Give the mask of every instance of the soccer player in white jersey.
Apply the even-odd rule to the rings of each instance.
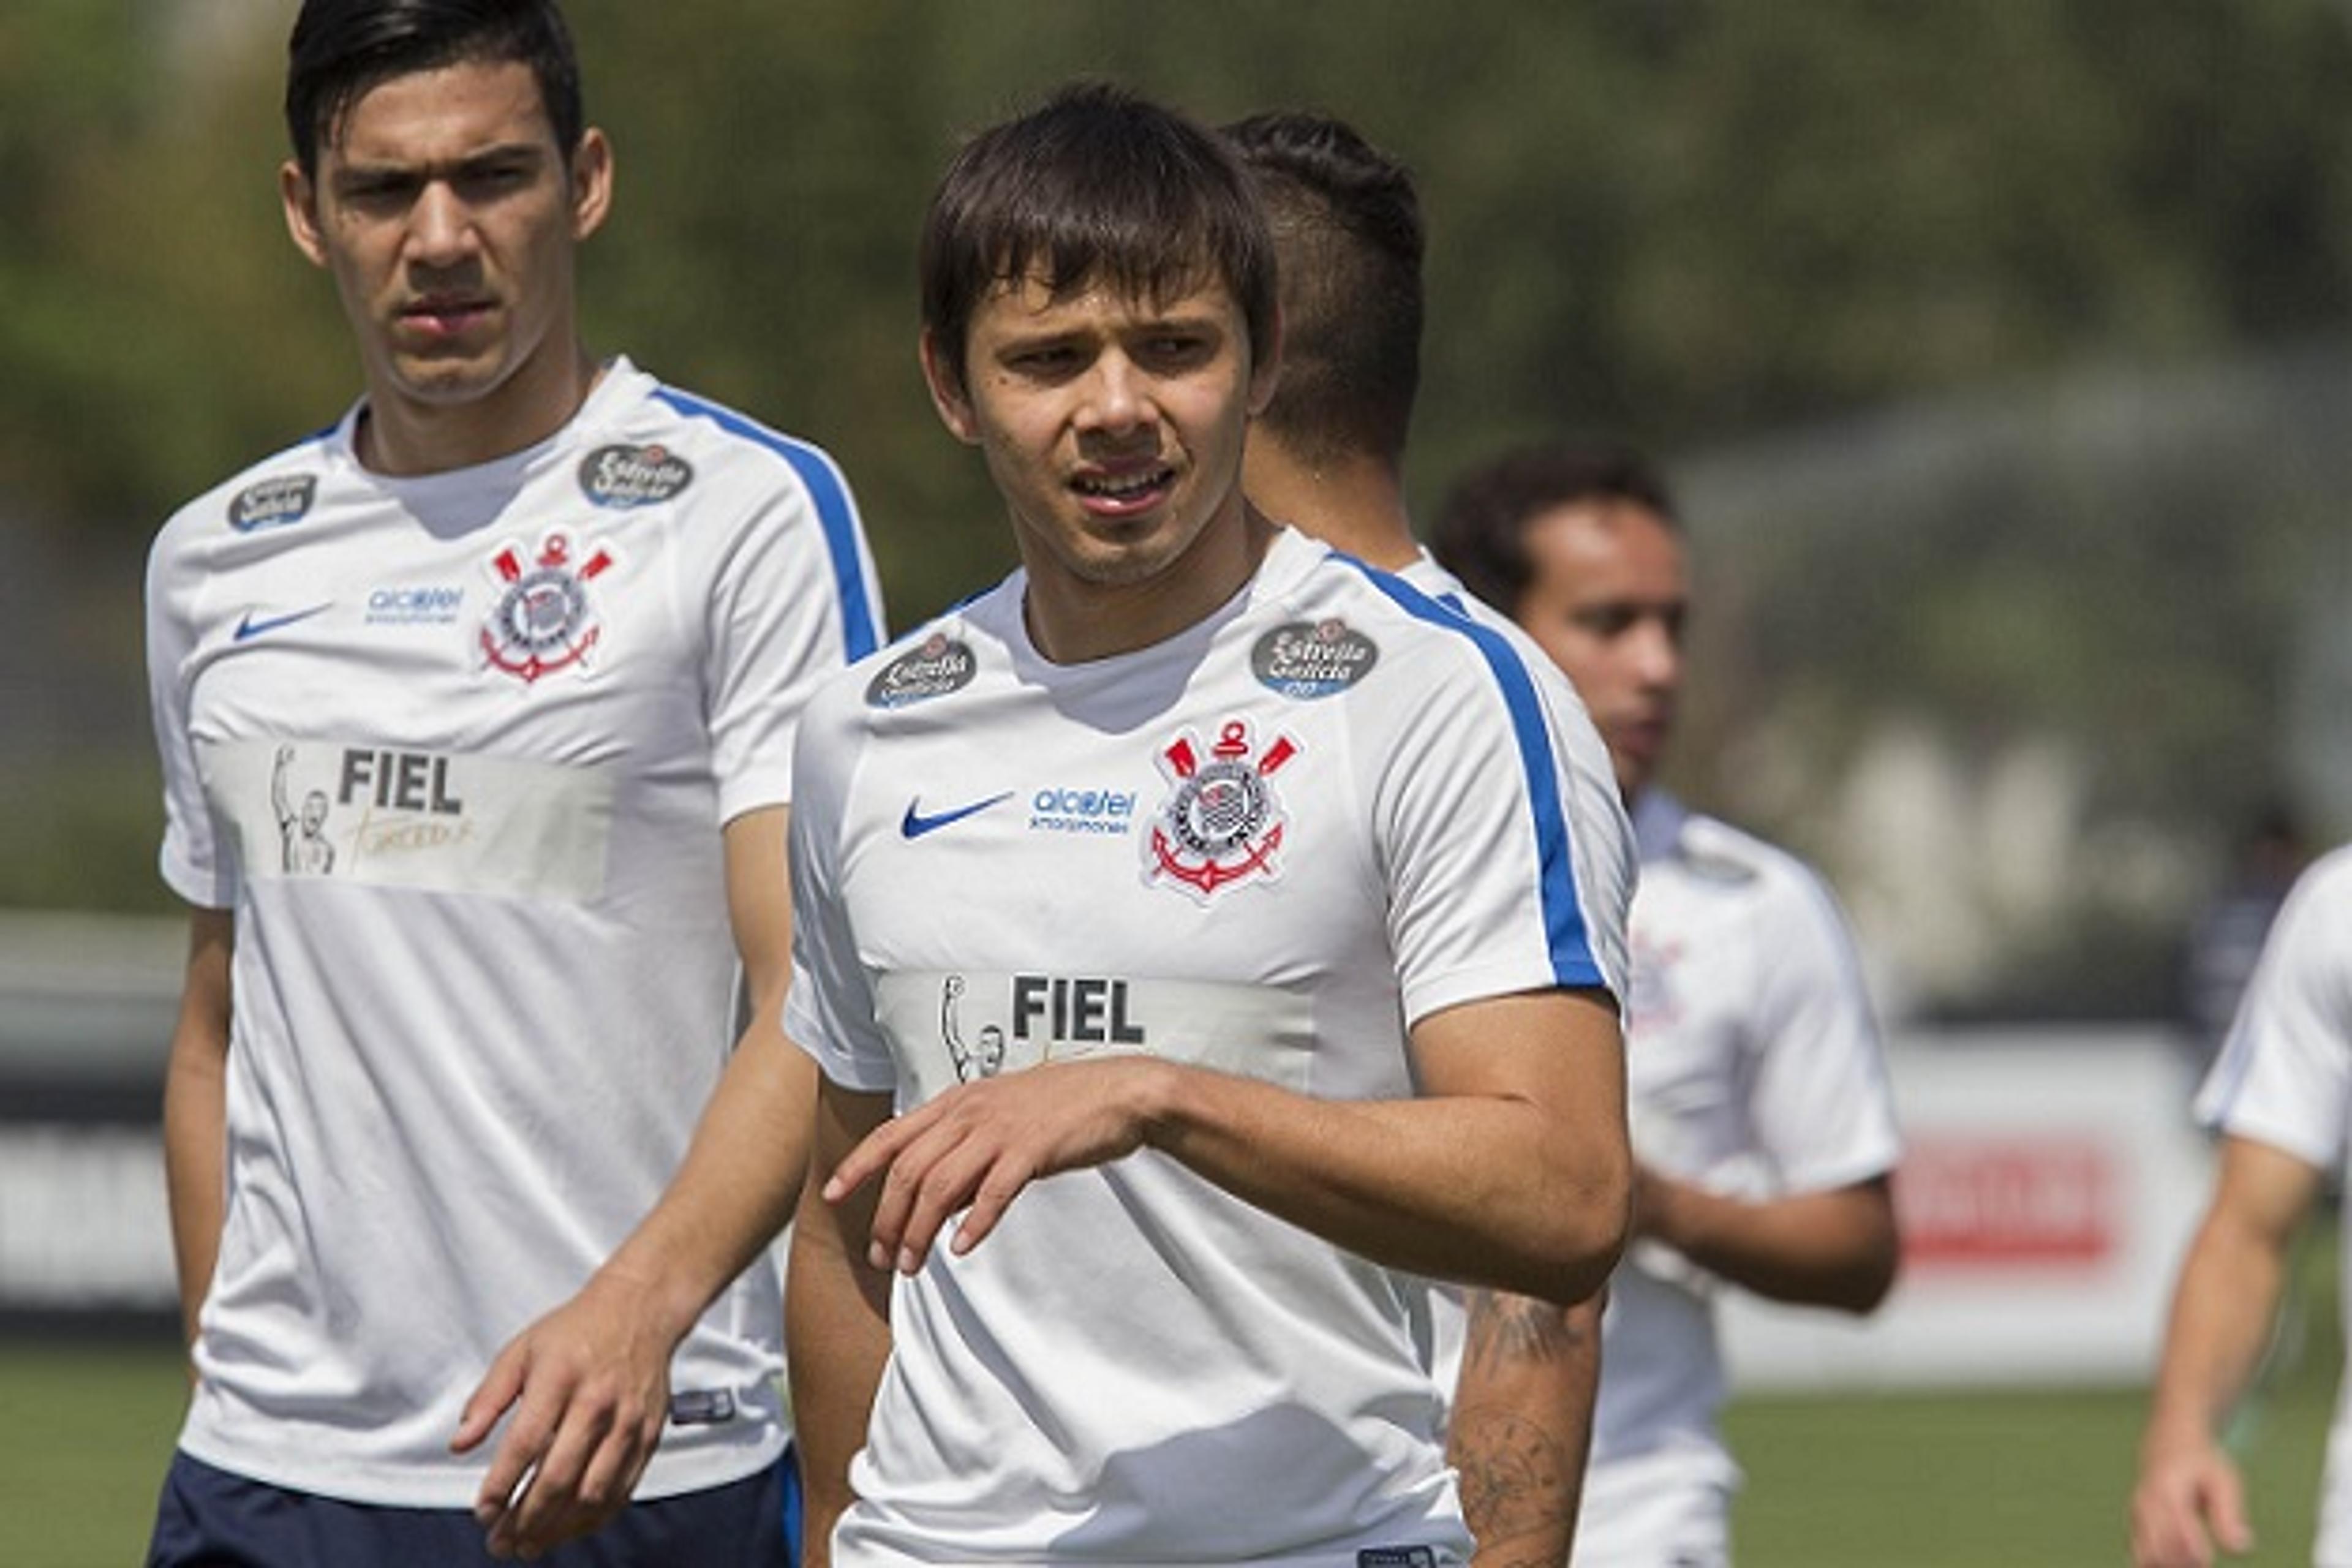
[[[583,349],[574,318],[574,249],[604,221],[613,183],[609,144],[582,120],[577,68],[561,16],[546,0],[310,0],[291,32],[284,208],[296,245],[332,276],[359,348],[364,394],[332,427],[226,480],[173,516],[154,545],[148,581],[149,662],[166,800],[162,873],[195,911],[164,1105],[169,1189],[194,1367],[193,1402],[160,1506],[151,1563],[467,1563],[509,1548],[474,1519],[488,1420],[465,1404],[505,1342],[580,1288],[661,1194],[751,1011],[737,1068],[779,1075],[806,1118],[814,1079],[777,1032],[789,966],[789,753],[810,688],[878,640],[871,569],[850,495],[824,454]],[[779,1286],[772,1268],[747,1268],[655,1374],[628,1386],[551,1352],[532,1371],[660,1450],[579,1490],[573,1524],[621,1510],[606,1536],[561,1563],[783,1563]]]
[[[980,451],[1010,513],[1023,569],[821,692],[803,726],[793,836],[796,952],[785,1030],[822,1065],[814,1151],[793,1234],[787,1325],[814,1564],[1257,1563],[1307,1568],[1460,1564],[1471,1551],[1438,1434],[1439,1399],[1415,1350],[1412,1270],[1567,1300],[1596,1289],[1618,1253],[1630,1187],[1614,997],[1631,847],[1619,814],[1581,814],[1534,679],[1512,644],[1256,512],[1239,485],[1244,427],[1274,385],[1279,330],[1271,247],[1245,174],[1213,132],[1113,88],[1076,87],[969,142],[933,197],[922,246],[924,369],[944,423]],[[777,1158],[770,1107],[730,1081],[671,1192],[614,1262],[672,1287],[664,1331],[774,1231],[795,1177]]]
[[[1600,1386],[1575,1554],[1580,1568],[1705,1568],[1729,1561],[1728,1505],[1738,1474],[1717,1430],[1724,1384],[1710,1303],[1725,1284],[1785,1301],[1868,1312],[1885,1296],[1897,1268],[1898,1239],[1888,1182],[1900,1147],[1876,1031],[1845,927],[1820,878],[1792,857],[1724,823],[1686,810],[1654,783],[1679,697],[1687,588],[1683,544],[1666,488],[1638,453],[1611,446],[1552,446],[1510,454],[1458,481],[1433,530],[1433,550],[1475,593],[1515,617],[1568,673],[1598,724],[1632,809],[1643,869],[1630,920],[1633,977],[1626,1020],[1630,1112],[1637,1173],[1634,1238],[1610,1288],[1600,1342]]]
[[[2332,1178],[2343,1180],[2352,1142],[2352,855],[2341,847],[2314,864],[2298,880],[2271,930],[2233,1027],[2198,1098],[2197,1116],[2221,1134],[2216,1185],[2180,1271],[2143,1443],[2131,1512],[2132,1557],[2138,1568],[2206,1568],[2218,1555],[2249,1553],[2256,1544],[2241,1475],[2220,1435],[2256,1373],[2288,1279],[2294,1243]],[[2313,1562],[2321,1568],[2352,1565],[2352,1410],[2339,1398],[2328,1446]]]
[[[1386,571],[1517,639],[1517,626],[1473,597],[1414,537],[1405,497],[1403,461],[1417,386],[1423,309],[1423,230],[1411,172],[1345,122],[1322,112],[1276,110],[1222,128],[1252,175],[1276,243],[1284,326],[1283,372],[1272,399],[1253,421],[1244,455],[1244,489],[1260,510]],[[1482,1565],[1565,1563],[1574,1532],[1598,1368],[1591,1340],[1598,1332],[1599,1298],[1565,1307],[1495,1289],[1455,1290],[1440,1284],[1432,1301],[1431,1362],[1450,1403],[1446,1440]],[[1618,792],[1606,751],[1566,680],[1538,650],[1528,656],[1578,763],[1570,778],[1604,812]]]

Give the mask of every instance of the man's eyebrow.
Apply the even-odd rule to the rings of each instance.
[[[340,163],[333,173],[336,182],[362,183],[385,180],[426,180],[474,173],[490,167],[543,161],[550,155],[548,148],[536,142],[521,141],[496,144],[454,159],[417,161],[352,159]]]

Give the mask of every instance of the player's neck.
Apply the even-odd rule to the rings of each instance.
[[[1152,647],[1202,622],[1239,592],[1257,572],[1276,534],[1275,523],[1244,501],[1237,489],[1232,498],[1236,515],[1204,528],[1181,555],[1146,578],[1128,583],[1096,582],[1031,561],[1022,609],[1031,644],[1053,664],[1068,665],[1099,660]]]
[[[404,395],[396,388],[372,384],[354,438],[360,460],[370,471],[394,477],[419,477],[470,468],[528,449],[551,437],[572,418],[602,377],[604,367],[575,342],[567,351],[535,356],[502,383],[477,398],[443,403]]]
[[[1265,513],[1373,566],[1392,571],[1412,564],[1423,553],[1410,524],[1401,476],[1389,462],[1355,456],[1334,461],[1309,461],[1294,454],[1258,429],[1252,430],[1244,481],[1252,501]]]

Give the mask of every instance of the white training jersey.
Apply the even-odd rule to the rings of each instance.
[[[181,1446],[205,1464],[303,1491],[393,1507],[468,1507],[488,1458],[448,1454],[463,1401],[507,1339],[575,1292],[656,1200],[681,1156],[737,1032],[739,976],[727,908],[720,826],[743,812],[789,802],[791,748],[812,687],[877,644],[880,606],[853,500],[827,457],[614,361],[566,426],[527,451],[457,472],[396,479],[365,470],[352,449],[358,412],[184,507],[159,535],[148,572],[149,673],[168,808],[162,874],[192,904],[236,911],[225,1229],[194,1352],[199,1377]],[[782,1449],[778,1287],[766,1266],[740,1279],[690,1332],[674,1364],[673,1420],[639,1492],[658,1497],[751,1474]]]
[[[1150,648],[1080,665],[1050,665],[1025,637],[1021,574],[820,694],[803,733],[793,848],[796,967],[786,1026],[836,1083],[916,1105],[961,1080],[1098,1051],[1143,1051],[1339,1100],[1413,1093],[1407,1028],[1436,1009],[1529,989],[1619,986],[1631,850],[1621,816],[1585,816],[1531,672],[1515,650],[1412,588],[1284,530],[1252,583],[1203,621]],[[970,1256],[936,1248],[921,1273],[895,1283],[892,1348],[833,1554],[837,1563],[1440,1564],[1465,1562],[1470,1549],[1439,1434],[1439,1398],[1412,1343],[1419,1283],[1333,1247],[1149,1152],[1032,1185]]]
[[[1824,883],[1795,857],[1651,789],[1637,803],[1633,819],[1643,868],[1630,921],[1633,972],[1626,1024],[1630,1132],[1636,1159],[1667,1175],[1725,1194],[1758,1199],[1845,1186],[1892,1172],[1900,1157],[1900,1139],[1878,1034],[1850,936]],[[1601,1371],[1589,1470],[1598,1482],[1618,1463],[1679,1454],[1692,1485],[1730,1488],[1738,1478],[1717,1431],[1725,1383],[1711,1308],[1717,1280],[1660,1242],[1637,1239],[1614,1276],[1602,1321]],[[1591,1550],[1604,1545],[1607,1520],[1592,1520]],[[1587,1531],[1580,1529],[1579,1561],[1587,1556]]]
[[[2321,1171],[2345,1176],[2352,1146],[2352,849],[2338,849],[2316,861],[2299,879],[2273,924],[2230,1035],[2197,1100],[2198,1118],[2211,1129],[2277,1148]],[[2352,1562],[2352,1382],[2340,1390],[2329,1437],[2314,1562],[2328,1563]],[[2346,1290],[2346,1323],[2352,1326],[2352,1289]],[[2352,1205],[2346,1205],[2347,1240],[2352,1240]]]

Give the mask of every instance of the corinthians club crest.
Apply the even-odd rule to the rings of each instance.
[[[1247,720],[1224,721],[1206,756],[1189,730],[1162,750],[1159,760],[1174,788],[1160,807],[1146,845],[1145,880],[1166,879],[1203,905],[1223,888],[1254,878],[1271,879],[1280,875],[1277,856],[1284,839],[1286,821],[1272,777],[1301,750],[1288,736],[1279,736],[1259,753]]]
[[[506,544],[489,560],[489,570],[501,590],[480,631],[479,644],[488,666],[530,683],[569,667],[589,674],[601,633],[588,585],[615,563],[614,554],[601,543],[588,548],[584,560],[574,560],[574,546],[567,533],[549,531],[535,554],[527,554],[520,545]]]

